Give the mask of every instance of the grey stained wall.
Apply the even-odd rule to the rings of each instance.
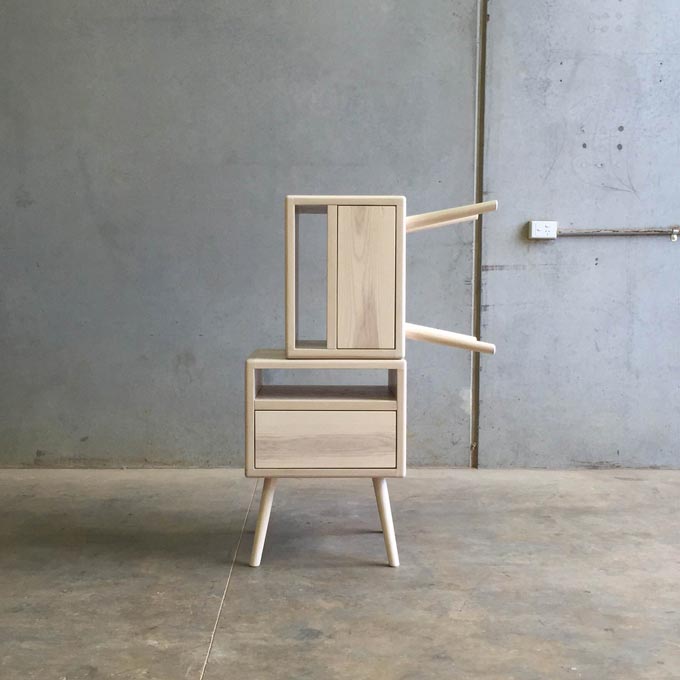
[[[500,200],[502,211],[484,221],[483,334],[499,344],[498,356],[482,362],[480,464],[487,466],[680,466],[680,244],[665,238],[585,238],[536,243],[525,240],[524,225],[529,219],[555,219],[564,227],[662,227],[680,222],[679,164],[680,138],[680,3],[669,0],[579,0],[573,1],[493,0],[489,3],[485,175],[485,191]]]
[[[412,213],[468,202],[473,198],[476,2],[472,0],[277,2],[56,0],[4,0],[0,9],[0,465],[242,464],[243,360],[254,347],[283,346],[283,198],[286,193],[393,193],[406,195]],[[410,343],[409,449],[411,463],[466,464],[468,456],[469,356]],[[471,229],[416,235],[409,241],[407,315],[411,321],[464,330],[470,325]]]

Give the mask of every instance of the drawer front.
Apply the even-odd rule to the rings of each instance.
[[[396,468],[397,413],[392,411],[255,411],[255,468],[301,469],[306,468],[322,469],[359,468]]]
[[[395,349],[396,237],[396,208],[392,206],[338,206],[337,227],[337,349]]]

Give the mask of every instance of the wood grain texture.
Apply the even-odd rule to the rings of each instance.
[[[297,332],[297,311],[296,306],[297,290],[296,286],[297,274],[296,240],[297,238],[298,224],[295,201],[289,195],[285,202],[285,338],[286,348],[289,350],[295,347]]]
[[[247,477],[252,472],[254,465],[254,454],[255,410],[254,408],[255,396],[261,387],[262,376],[262,372],[255,369],[254,365],[248,358],[245,368],[245,472]]]
[[[245,474],[249,477],[402,477],[406,474],[406,363],[404,359],[342,359],[338,358],[286,359],[286,350],[255,350],[246,362]],[[347,413],[357,412],[346,408],[354,401],[369,416],[383,411],[396,417],[396,464],[388,468],[380,467],[294,468],[271,467],[267,468],[255,467],[255,414],[281,410],[304,412],[311,420],[325,411],[338,411],[346,409]],[[381,386],[334,386],[330,388],[321,386],[263,385],[263,369],[326,369],[330,368],[358,369],[383,369],[388,371],[388,384]],[[285,407],[280,406],[281,400],[285,400]],[[393,405],[396,398],[396,414]]]
[[[255,411],[255,468],[314,468],[318,469],[331,468],[396,468],[396,414],[391,411]]]
[[[337,349],[337,235],[338,205],[329,205],[327,211],[327,291],[326,312],[327,316],[326,321],[326,349]]]
[[[489,354],[495,354],[496,348],[494,344],[486,342],[479,341],[476,337],[458,333],[414,324],[405,323],[405,333],[407,338],[419,341],[424,341],[477,352]]]
[[[494,200],[490,201],[426,213],[409,216],[406,220],[406,232],[410,233],[418,231],[436,228],[456,223],[471,221],[477,219],[481,214],[496,210],[498,206],[498,202]]]
[[[303,359],[312,359],[328,357],[351,360],[352,359],[366,360],[373,359],[401,358],[404,354],[402,349],[358,349],[346,348],[328,349],[325,342],[322,343],[314,342],[308,345],[298,345],[289,352],[290,358]],[[402,327],[402,338],[403,336],[403,325]]]
[[[335,368],[350,369],[391,369],[404,368],[406,364],[405,360],[401,358],[380,359],[346,358],[340,358],[334,355],[325,354],[323,358],[308,358],[300,359],[287,357],[286,350],[278,349],[259,349],[251,353],[247,360],[247,364],[254,369],[331,369]]]
[[[396,393],[388,386],[368,385],[262,385],[257,392],[255,400],[255,410],[397,410],[397,402]]]
[[[337,345],[339,349],[395,349],[396,255],[396,208],[392,206],[353,206],[338,206],[337,242]]]
[[[387,480],[383,478],[373,478],[373,484],[386,550],[388,560],[388,564],[392,567],[397,567],[400,565],[389,495],[387,484]]]
[[[289,195],[287,198],[291,200],[301,211],[319,212],[318,207],[332,204],[339,205],[395,205],[399,203],[405,204],[405,196],[385,195]]]
[[[260,565],[270,517],[273,500],[276,484],[276,478],[265,478],[262,491],[258,515],[251,554],[250,562],[250,566],[257,567]]]
[[[406,275],[405,271],[406,251],[406,233],[405,229],[406,209],[406,200],[396,203],[396,274],[395,289],[396,293],[395,306],[395,349],[397,356],[404,357],[405,353],[405,335],[404,331],[405,317],[405,287]]]
[[[407,377],[406,362],[403,366],[389,371],[389,385],[392,393],[396,395],[397,401],[397,453],[396,476],[403,477],[406,475],[407,448],[406,444],[407,438]]]
[[[405,339],[403,327],[404,318],[405,244],[406,202],[404,196],[306,196],[290,195],[286,199],[286,354],[289,358],[322,358],[326,357],[347,358],[400,358],[404,356]],[[394,208],[396,214],[395,237],[395,259],[394,344],[387,348],[366,349],[362,348],[341,348],[337,346],[337,294],[331,289],[333,280],[337,281],[337,242],[333,243],[337,230],[333,226],[333,218],[338,215],[333,206],[388,206]],[[297,337],[297,320],[299,313],[297,282],[298,260],[296,250],[298,246],[297,231],[298,216],[305,213],[322,214],[328,213],[328,225],[329,231],[327,265],[329,285],[327,295],[326,339],[322,341],[307,341]]]
[[[347,468],[255,468],[245,477],[254,478],[265,478],[269,477],[282,478],[372,478],[378,476],[388,478],[402,478],[406,476],[399,472],[398,468],[391,468],[379,467],[371,468],[349,467]]]

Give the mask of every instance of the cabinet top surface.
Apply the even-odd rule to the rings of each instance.
[[[359,369],[368,369],[372,368],[387,369],[405,368],[406,364],[405,359],[364,359],[330,358],[326,359],[308,358],[299,358],[291,359],[287,358],[285,349],[257,349],[247,358],[247,364],[252,368],[293,368],[297,369],[310,368],[336,368]]]
[[[287,195],[286,200],[299,205],[325,205],[329,204],[344,205],[399,205],[404,206],[406,200],[404,196],[398,196],[392,195],[388,196],[380,195],[371,196],[365,195]]]

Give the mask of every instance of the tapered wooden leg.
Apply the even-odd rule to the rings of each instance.
[[[400,563],[398,553],[394,528],[386,478],[373,478],[373,483],[385,544],[389,565],[393,567],[398,567]]]
[[[258,516],[254,537],[252,551],[250,561],[250,566],[257,568],[260,564],[266,535],[271,511],[276,483],[276,478],[265,478],[262,491]]]

